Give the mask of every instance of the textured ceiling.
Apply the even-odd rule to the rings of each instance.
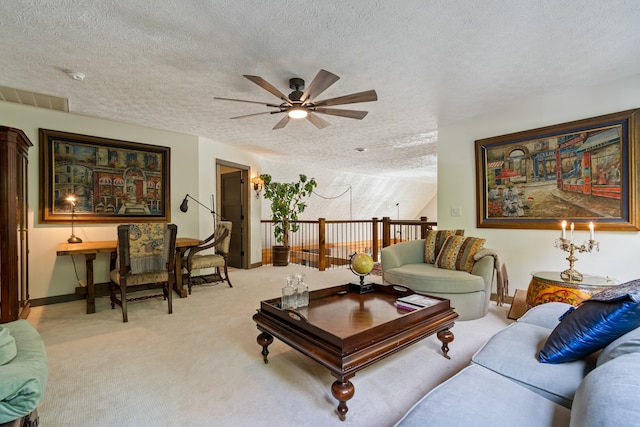
[[[0,2],[0,24],[2,29],[0,85],[68,98],[70,112],[207,137],[217,141],[260,153],[271,161],[310,162],[319,167],[387,177],[410,177],[427,182],[435,182],[438,127],[494,110],[505,109],[527,98],[573,87],[587,87],[640,73],[640,2],[636,0],[549,0],[351,1],[253,0],[213,1],[183,0],[86,0],[23,0]],[[309,83],[321,67],[342,77],[318,99],[375,89],[380,100],[343,107],[370,111],[362,121],[323,115],[332,125],[320,131],[306,121],[291,123],[281,130],[270,130],[281,116],[264,115],[232,121],[229,117],[265,111],[265,106],[213,100],[214,96],[278,103],[275,97],[241,76],[247,74],[261,76],[285,93],[289,93],[288,79],[299,76]],[[71,80],[64,72],[72,69],[87,75],[84,81]],[[367,152],[356,152],[356,147],[367,147]]]

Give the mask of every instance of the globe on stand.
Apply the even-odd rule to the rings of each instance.
[[[372,282],[366,283],[364,281],[364,277],[370,274],[374,266],[373,260],[371,256],[365,253],[357,253],[357,252],[350,256],[349,269],[357,276],[359,276],[359,284],[350,283],[350,289],[353,291],[361,294],[373,291],[375,286]]]

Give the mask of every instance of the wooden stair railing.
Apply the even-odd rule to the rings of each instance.
[[[428,221],[427,217],[422,217],[418,220],[393,220],[387,216],[381,219],[375,218],[368,220],[328,220],[320,217],[317,221],[298,221],[299,225],[308,227],[305,234],[311,242],[294,243],[296,238],[292,239],[291,248],[292,253],[305,252],[303,259],[316,267],[322,272],[333,265],[344,265],[346,254],[365,250],[370,251],[374,260],[379,259],[380,245],[386,247],[404,240],[422,239],[426,237],[427,232],[435,227],[438,223]],[[328,228],[340,226],[357,228],[361,227],[370,222],[370,231],[366,232],[367,239],[338,240],[334,239],[328,244]],[[263,248],[263,264],[270,264],[270,243]],[[339,251],[342,256],[339,260],[335,255],[330,255],[332,249]],[[270,224],[271,220],[262,220],[263,224]],[[317,226],[317,232],[309,231]],[[405,236],[401,235],[404,226]]]

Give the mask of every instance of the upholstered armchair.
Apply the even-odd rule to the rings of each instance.
[[[381,267],[383,278],[383,284],[393,284],[406,286],[416,291],[444,298],[449,299],[452,306],[459,315],[459,320],[470,320],[480,318],[487,314],[494,275],[494,257],[490,255],[484,256],[478,260],[474,260],[474,254],[462,251],[457,254],[453,251],[449,256],[438,258],[441,247],[433,248],[428,243],[430,238],[403,242],[386,247],[381,250]],[[456,265],[456,262],[463,260],[465,265]],[[457,235],[451,238],[465,239],[465,237]],[[480,253],[477,246],[474,253]],[[468,249],[473,245],[468,245],[464,248]]]
[[[139,224],[127,224],[118,226],[118,237],[116,267],[110,274],[110,294],[112,310],[117,305],[121,307],[123,316],[123,322],[128,322],[127,303],[162,296],[168,303],[168,313],[172,314],[172,291],[174,278],[175,260],[175,246],[177,230],[177,226],[173,224],[159,223],[143,223]],[[163,283],[162,294],[147,295],[133,298],[127,298],[127,287],[149,284]],[[115,292],[119,290],[120,298]]]
[[[230,288],[232,286],[228,274],[228,258],[232,227],[232,222],[228,221],[219,221],[216,226],[214,233],[210,236],[200,245],[189,249],[186,256],[186,262],[183,263],[187,271],[187,277],[188,293],[191,294],[192,290],[192,286],[197,283],[194,279],[200,279],[198,282],[206,283],[211,282],[226,281]],[[193,271],[198,270],[209,269],[214,268],[214,273],[210,275],[192,276]],[[202,252],[209,250],[206,254]]]

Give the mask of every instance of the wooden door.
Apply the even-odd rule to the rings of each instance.
[[[221,174],[221,215],[227,220],[232,222],[232,228],[229,257],[229,266],[237,268],[243,268],[243,259],[244,255],[243,240],[243,236],[244,232],[243,227],[244,218],[243,197],[242,193],[243,189],[242,170]]]

